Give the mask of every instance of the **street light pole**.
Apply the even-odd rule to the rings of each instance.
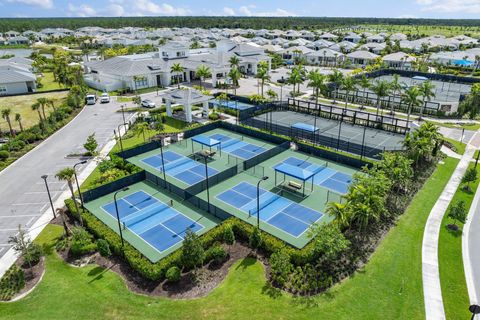
[[[56,215],[53,203],[50,192],[47,181],[48,175],[43,175],[40,177],[44,180],[48,196],[51,207],[53,214],[54,218],[56,218]]]
[[[124,113],[125,104],[122,104],[121,107],[122,116],[124,124],[126,122],[125,117],[125,111]]]
[[[84,160],[83,161],[76,163],[73,167],[74,171],[74,175],[78,192],[79,194],[81,205],[82,208],[84,208],[83,196],[82,195],[79,184],[78,179],[76,172],[76,167],[79,165],[84,164],[88,161]]]
[[[164,182],[164,186],[166,189],[167,185],[166,176],[164,163],[163,146],[163,141],[164,140],[160,139],[160,149],[161,153],[162,167]]]
[[[118,134],[120,143],[120,147],[122,152],[124,151],[123,148],[122,137],[121,133],[120,128],[122,125],[125,126],[125,132],[126,130],[126,126],[129,124],[125,122],[121,124],[118,127]]]
[[[116,198],[118,193],[120,192],[129,190],[129,187],[125,187],[120,190],[116,191],[114,195],[114,200],[116,213],[118,225],[120,237],[121,237],[122,249],[122,254],[123,252],[124,242],[122,230],[120,222],[119,212],[118,209],[117,200]]]
[[[259,202],[260,190],[260,184],[261,182],[269,179],[269,177],[268,176],[264,176],[258,181],[257,186],[257,226],[259,230],[260,228],[260,206]]]
[[[207,212],[210,213],[210,203],[209,186],[208,168],[207,161],[207,156],[202,156],[204,157],[205,167],[206,180],[207,194],[207,202],[208,206],[207,208]]]

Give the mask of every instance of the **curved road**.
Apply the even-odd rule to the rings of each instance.
[[[65,183],[57,181],[54,176],[56,172],[68,166],[72,166],[78,162],[78,158],[66,158],[66,155],[84,152],[83,145],[89,134],[95,133],[100,149],[113,137],[113,131],[122,122],[122,113],[116,112],[120,106],[112,99],[110,103],[87,106],[68,124],[38,146],[0,173],[0,262],[9,249],[8,238],[17,233],[19,225],[28,230],[47,209],[51,213],[44,183],[40,176],[46,173],[49,177],[47,179],[54,202],[67,187]],[[86,165],[76,167],[79,172],[83,170]]]

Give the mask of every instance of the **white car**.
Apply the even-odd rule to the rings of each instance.
[[[141,106],[147,108],[155,108],[155,102],[152,101],[148,99],[146,99],[141,101]]]
[[[110,102],[110,98],[108,94],[109,93],[102,93],[101,97],[100,98],[100,103],[108,103]]]
[[[90,94],[86,96],[86,104],[89,105],[94,105],[96,102],[96,96],[92,94]]]

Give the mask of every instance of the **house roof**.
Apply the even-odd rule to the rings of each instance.
[[[0,65],[0,84],[13,83],[31,81],[35,81],[36,79],[35,75],[29,71],[23,68],[12,65],[4,64],[6,65]]]
[[[363,59],[372,60],[377,58],[380,56],[371,52],[363,50],[359,50],[348,54],[347,57],[352,58],[359,59]]]
[[[416,60],[414,57],[403,52],[396,52],[384,56],[382,59],[384,61],[399,62],[403,61],[408,62],[412,62]]]

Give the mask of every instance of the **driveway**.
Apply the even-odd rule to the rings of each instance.
[[[107,104],[99,104],[88,106],[72,121],[34,149],[0,173],[0,261],[9,248],[8,239],[17,233],[19,224],[25,229],[30,228],[49,207],[48,196],[41,175],[48,174],[47,179],[54,202],[67,187],[64,182],[60,182],[54,177],[55,173],[66,167],[71,167],[80,160],[76,158],[67,158],[66,155],[84,153],[83,144],[88,136],[94,132],[99,145],[99,151],[113,136],[113,131],[122,121],[122,114],[118,112],[119,104],[114,101]],[[87,164],[76,167],[79,173]]]

